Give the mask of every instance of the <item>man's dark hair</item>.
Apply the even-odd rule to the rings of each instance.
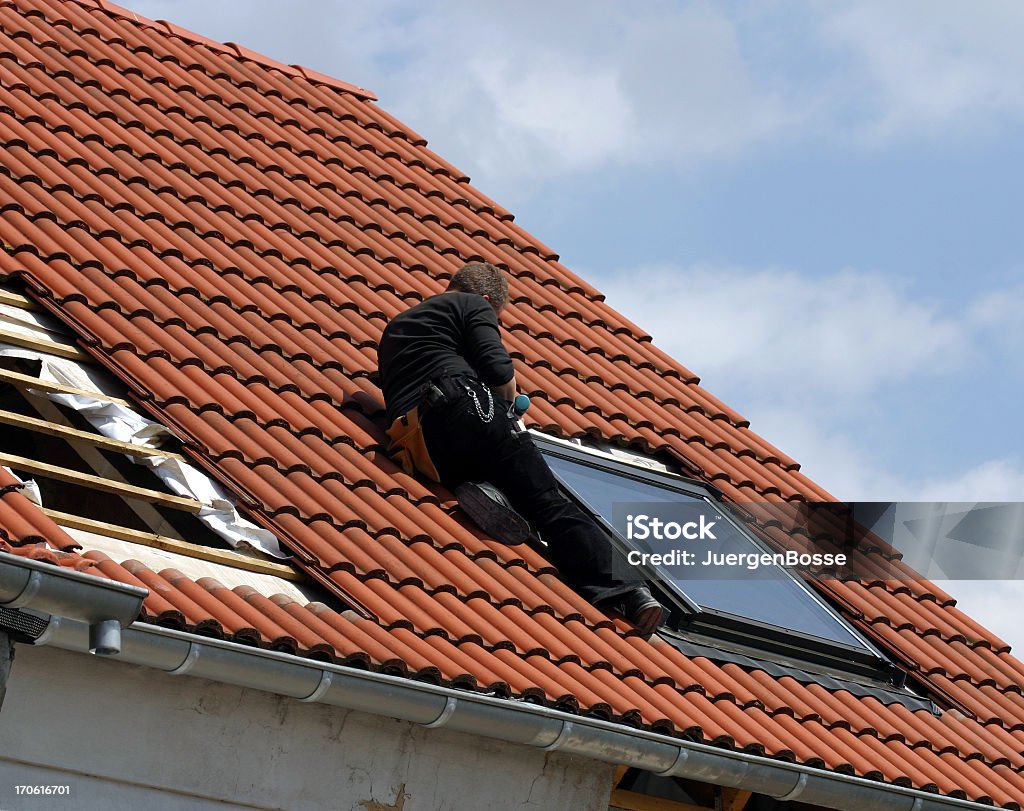
[[[489,263],[483,262],[471,262],[460,268],[453,276],[449,283],[448,290],[478,294],[487,296],[490,304],[497,313],[508,303],[508,283],[505,273],[499,268]]]

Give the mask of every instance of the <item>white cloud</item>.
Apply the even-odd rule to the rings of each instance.
[[[522,166],[528,174],[542,169],[585,170],[601,164],[623,149],[638,124],[615,71],[596,65],[588,65],[557,53],[538,53],[525,68],[500,53],[492,57],[477,53],[467,65],[467,74],[474,86],[469,98],[480,96],[484,102],[471,114],[462,99],[452,99],[459,107],[447,113],[467,124],[458,134],[464,150],[474,153],[474,162],[488,176],[502,175]],[[398,103],[417,108],[417,119],[431,122],[430,129],[441,130],[444,122],[437,120],[438,106],[433,93],[416,99],[407,97]],[[437,96],[445,93],[438,87]]]
[[[1010,456],[985,461],[966,469],[951,466],[951,470],[939,472],[921,471],[918,475],[910,477],[893,474],[879,464],[872,445],[850,434],[828,427],[826,416],[812,409],[800,410],[789,407],[778,407],[762,402],[755,406],[752,428],[800,462],[803,472],[838,498],[847,501],[934,501],[951,502],[1020,501],[1024,492],[1024,458]]]
[[[1020,351],[1024,346],[1024,320],[1020,317],[1024,309],[1024,286],[1004,290],[990,291],[978,297],[971,305],[968,311],[969,320],[975,329],[986,334],[997,344],[1007,349],[1010,355],[1009,359],[1017,361],[1019,367]]]
[[[205,0],[124,0],[142,15],[168,19],[218,39],[235,41],[287,62],[296,62],[377,91],[385,107],[427,137],[438,152],[473,174],[483,171],[487,184],[523,191],[540,178],[619,166],[695,166],[700,160],[730,158],[763,145],[807,141],[888,143],[894,139],[981,132],[1024,113],[1024,87],[1017,79],[1024,67],[1024,51],[1017,42],[1024,11],[1022,4],[980,0],[968,9],[953,0],[910,0],[900,4],[870,0],[840,4],[807,3],[802,16],[777,3],[744,10],[700,0],[623,5],[609,0],[468,4],[460,1],[319,3],[310,0],[210,3]]]
[[[700,265],[683,268],[667,266],[631,269],[601,284],[610,304],[649,329],[658,344],[708,380],[743,381],[744,388],[776,388],[780,380],[799,389],[801,398],[817,395],[868,398],[879,386],[893,381],[954,371],[971,356],[971,334],[963,320],[942,313],[934,303],[919,300],[904,284],[878,274],[851,270],[815,277],[784,270],[745,270],[737,268]]]
[[[887,501],[901,498],[895,494],[901,490],[906,491],[899,480],[879,467],[877,460],[871,457],[864,444],[847,435],[829,428],[822,423],[821,412],[812,408],[774,407],[763,400],[754,404],[754,411],[747,415],[752,419],[752,429],[798,461],[803,472],[834,496],[845,501]]]
[[[254,0],[245,4],[179,0],[126,0],[135,11],[150,17],[165,17],[212,37],[236,41],[287,62],[297,62],[375,90],[387,110],[421,132],[439,153],[466,169],[486,172],[489,181],[534,178],[617,165],[688,161],[711,155],[732,154],[781,130],[798,118],[799,100],[783,98],[766,75],[747,66],[734,22],[719,8],[703,1],[681,4],[662,2],[626,6],[609,0],[470,4],[449,0],[421,6],[407,3],[285,4]]]
[[[777,407],[763,400],[756,403],[751,428],[800,462],[803,471],[835,496],[847,501],[932,501],[953,502],[1020,501],[1024,495],[1024,459],[1013,455],[987,460],[965,469],[952,463],[948,470],[936,472],[924,470],[912,477],[893,474],[880,467],[872,444],[828,425],[828,413],[809,408]]]
[[[805,473],[840,499],[858,501],[1016,501],[1024,494],[1024,459],[1014,457],[1012,448],[1005,457],[988,459],[966,469],[922,470],[913,479],[891,473],[882,468],[872,425],[902,417],[878,412],[880,399],[890,388],[965,373],[969,363],[992,355],[994,332],[1004,341],[1011,330],[1024,339],[1019,325],[1024,296],[1019,289],[989,292],[949,313],[916,297],[914,289],[878,274],[848,270],[817,277],[784,270],[756,270],[700,265],[683,268],[666,266],[632,268],[600,283],[609,304],[651,331],[656,344],[701,376],[708,388],[745,410],[754,430],[800,462]]]
[[[771,86],[748,71],[732,21],[720,10],[706,3],[632,5],[575,1],[560,3],[485,4],[468,14],[465,5],[450,1],[418,17],[399,36],[418,36],[419,47],[400,75],[381,74],[379,89],[391,108],[421,128],[441,153],[458,155],[493,178],[534,178],[617,165],[688,162],[704,156],[730,154],[785,127],[798,105],[785,103]]]
[[[770,71],[759,71],[746,57],[737,24],[718,7],[704,2],[680,7],[656,5],[643,16],[635,15],[635,7],[630,7],[621,45],[610,57],[619,70],[641,127],[633,133],[631,160],[682,160],[734,154],[743,148],[792,129],[806,116],[805,101],[785,95]]]
[[[933,501],[1020,501],[1024,495],[1024,471],[1018,459],[1009,457],[987,461],[962,472],[944,476],[930,477],[921,482],[907,487],[909,494],[898,496],[902,500]]]
[[[1019,46],[1019,32],[1024,21],[1024,6],[999,0],[979,0],[968,7],[954,0],[908,0],[899,4],[877,0],[813,7],[822,11],[818,27],[822,44],[834,48],[838,56],[846,57],[845,71],[834,77],[836,94],[843,93],[840,109],[845,107],[855,121],[854,133],[874,144],[908,136],[960,135],[984,131],[1008,117],[1019,119],[1024,111],[1024,90],[1017,78],[1024,67],[1024,52]]]

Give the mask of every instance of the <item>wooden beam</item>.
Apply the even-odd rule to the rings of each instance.
[[[689,803],[665,799],[625,790],[617,789],[611,792],[608,805],[630,811],[710,811],[710,809]]]
[[[612,788],[617,788],[628,771],[630,767],[623,765],[618,765],[613,778]]]
[[[85,363],[94,363],[93,358],[74,345],[60,343],[46,339],[34,338],[15,331],[0,328],[0,343],[6,343],[44,353],[74,360]]]
[[[0,288],[0,304],[6,304],[21,309],[39,312],[44,311],[44,308],[35,301],[23,295],[7,290]]]
[[[63,481],[106,492],[196,514],[202,509],[203,505],[198,500],[172,495],[167,493],[123,483],[93,475],[75,471],[7,453],[0,452],[0,464],[20,470],[30,474]]]
[[[125,399],[49,381],[43,380],[39,378],[0,368],[0,381],[9,383],[20,388],[31,388],[42,391],[79,396],[85,396],[135,409],[136,407],[133,403]]]
[[[98,448],[136,456],[163,457],[175,459],[183,463],[187,461],[180,454],[155,448],[142,446],[127,442],[106,437],[95,433],[74,428],[0,409],[0,423],[64,439],[68,441],[83,441]]]
[[[42,512],[61,526],[89,532],[106,537],[150,547],[236,568],[273,576],[292,581],[302,581],[307,579],[292,566],[260,559],[229,550],[215,549],[146,532],[49,509],[43,507]]]
[[[727,787],[721,787],[720,791],[716,793],[716,805],[717,811],[740,811],[744,808],[751,796],[753,792]]]

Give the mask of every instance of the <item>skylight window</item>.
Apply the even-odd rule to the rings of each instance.
[[[882,671],[888,675],[889,667],[878,652],[805,584],[779,565],[762,566],[755,577],[696,576],[684,568],[659,564],[640,567],[640,574],[651,580],[671,610],[668,626],[685,634],[693,635],[806,662],[822,663],[845,670]],[[646,503],[706,506],[713,515],[720,502],[706,484],[630,465],[601,454],[535,435],[537,443],[566,492],[598,519],[611,536],[620,553],[656,551],[643,540],[625,538],[626,533],[615,529],[615,505]],[[722,509],[713,540],[699,544],[701,556],[711,553],[759,554],[772,551],[738,524],[731,522]]]

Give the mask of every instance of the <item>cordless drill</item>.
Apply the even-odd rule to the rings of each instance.
[[[509,405],[508,416],[512,424],[514,434],[524,430],[525,427],[521,419],[530,406],[530,398],[524,394],[517,394]]]
[[[523,416],[530,406],[531,400],[527,395],[521,393],[516,395],[510,405],[509,416],[518,418]]]

